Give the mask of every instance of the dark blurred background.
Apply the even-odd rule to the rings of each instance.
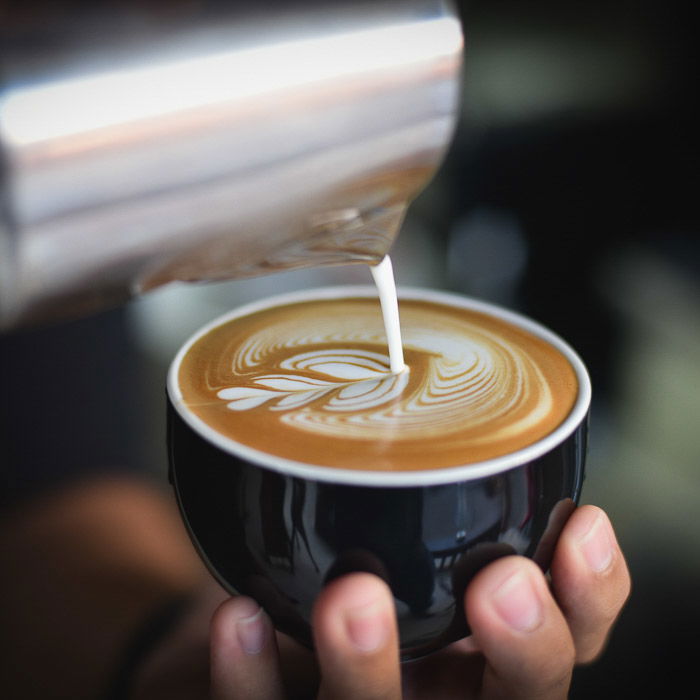
[[[555,329],[578,349],[591,370],[594,386],[591,447],[584,500],[605,507],[615,524],[633,574],[634,592],[602,660],[576,672],[571,698],[672,697],[695,678],[691,658],[700,627],[700,530],[695,519],[700,488],[700,320],[700,214],[698,210],[698,127],[695,25],[680,2],[507,0],[460,2],[467,40],[462,113],[454,144],[440,173],[414,206],[392,253],[398,283],[450,289],[515,307]],[[201,287],[171,288],[94,317],[53,327],[1,337],[0,496],[2,508],[13,507],[36,494],[95,470],[143,472],[164,483],[165,463],[163,412],[164,378],[169,360],[191,331],[219,313],[248,300],[286,289],[346,282],[370,283],[365,268],[332,268]]]

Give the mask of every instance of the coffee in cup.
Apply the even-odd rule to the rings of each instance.
[[[380,308],[375,297],[350,297],[299,301],[238,315],[215,326],[193,343],[180,362],[177,380],[185,408],[226,439],[271,457],[329,468],[397,471],[441,469],[480,462],[518,451],[553,432],[571,412],[579,388],[573,367],[559,349],[522,327],[477,309],[447,306],[434,300],[404,299],[401,304],[402,337],[407,371],[391,374]]]
[[[403,658],[414,658],[466,635],[462,596],[474,573],[493,559],[510,553],[529,555],[546,570],[558,533],[578,498],[582,484],[590,393],[589,377],[579,358],[564,341],[531,320],[498,307],[456,295],[424,290],[404,290],[399,297],[406,370],[391,373],[379,303],[374,289],[350,287],[294,293],[244,307],[204,327],[187,342],[173,362],[168,379],[170,468],[181,511],[197,548],[216,577],[228,590],[254,596],[267,610],[278,628],[311,646],[310,610],[325,582],[349,570],[367,570],[385,578],[395,597]]]

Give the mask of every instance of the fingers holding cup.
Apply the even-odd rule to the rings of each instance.
[[[315,606],[313,616],[315,642],[321,673],[320,700],[352,700],[359,697],[365,700],[398,700],[401,696],[398,635],[392,594],[386,584],[374,575],[363,573],[356,573],[335,580],[324,589]]]
[[[215,700],[282,700],[284,694],[277,647],[273,625],[265,612],[251,597],[233,597],[222,604],[214,614],[210,627],[210,661],[211,697]]]
[[[586,663],[594,660],[603,650],[612,629],[630,593],[631,588],[629,571],[610,522],[604,511],[594,506],[583,506],[576,510],[567,523],[557,544],[551,568],[553,591],[570,627],[575,642],[577,663]]]
[[[468,619],[476,644],[486,659],[481,693],[484,700],[506,697],[513,700],[536,697],[549,700],[560,700],[567,696],[575,655],[574,644],[565,618],[551,594],[542,571],[531,561],[519,556],[509,556],[496,561],[480,572],[467,590],[465,604]]]

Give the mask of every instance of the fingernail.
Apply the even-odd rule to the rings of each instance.
[[[590,526],[584,528],[577,536],[578,545],[586,561],[591,569],[596,572],[604,572],[610,565],[613,558],[613,549],[611,532],[606,519],[599,513]]]
[[[494,607],[502,619],[512,628],[521,632],[533,632],[541,623],[543,618],[543,610],[541,602],[533,587],[533,584],[527,572],[517,571],[509,576],[496,588],[491,597]]]
[[[344,617],[348,638],[357,649],[363,652],[374,652],[383,646],[388,637],[389,629],[387,617],[381,602],[377,601],[358,607],[350,608],[344,612]]]
[[[249,616],[240,618],[236,622],[236,630],[240,646],[244,652],[250,655],[255,655],[261,652],[265,643],[266,633],[266,628],[262,608],[258,608],[257,612]]]

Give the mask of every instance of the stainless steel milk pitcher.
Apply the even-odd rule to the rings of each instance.
[[[401,0],[394,2],[272,3],[276,11],[244,10],[232,3],[127,3],[128,11],[115,3],[83,3],[72,15],[25,13],[19,18],[3,16],[0,79],[0,164],[2,171],[0,222],[0,327],[89,311],[174,280],[208,280],[249,276],[279,269],[357,261],[376,262],[388,251],[409,200],[424,186],[441,159],[454,127],[462,44],[460,24],[451,6],[432,0]]]

